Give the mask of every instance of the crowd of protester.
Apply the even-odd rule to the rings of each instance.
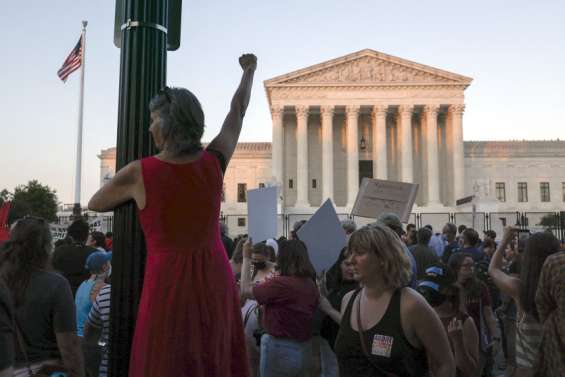
[[[433,245],[432,227],[403,227],[394,215],[387,214],[373,224],[358,229],[352,220],[342,223],[349,245],[342,249],[332,267],[321,276],[316,274],[304,243],[298,239],[297,232],[304,222],[296,222],[288,240],[283,237],[255,243],[244,234],[232,240],[224,227],[223,244],[233,245],[231,253],[225,248],[240,295],[241,313],[250,375],[254,377],[295,376],[490,376],[504,372],[506,376],[561,376],[565,370],[565,330],[563,321],[565,254],[552,232],[524,233],[508,227],[498,242],[493,231],[485,232],[482,241],[474,229],[462,229],[458,238],[455,224],[445,224],[441,234],[442,248]],[[89,231],[86,221],[76,220],[69,228],[67,238],[53,249],[49,226],[43,219],[28,217],[18,221],[0,252],[0,376],[24,376],[61,370],[69,376],[108,376],[109,356],[107,350],[110,317],[111,235]]]

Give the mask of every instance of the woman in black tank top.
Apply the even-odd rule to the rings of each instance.
[[[352,234],[349,243],[349,249],[356,279],[364,288],[350,293],[343,298],[341,309],[341,324],[335,347],[341,377],[397,376],[401,377],[426,376],[432,371],[434,377],[454,377],[455,365],[446,334],[437,315],[421,295],[407,286],[411,275],[410,262],[403,251],[401,242],[397,235],[388,228],[378,225],[370,225],[362,228]]]

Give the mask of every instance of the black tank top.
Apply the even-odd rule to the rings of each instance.
[[[363,332],[366,347],[369,353],[372,363],[366,357],[362,350],[358,332],[352,329],[351,324],[352,307],[360,290],[355,291],[348,304],[340,325],[340,329],[336,340],[335,349],[341,377],[363,377],[384,376],[371,363],[378,365],[382,370],[400,377],[427,376],[428,372],[427,358],[424,350],[419,350],[413,347],[406,338],[401,325],[400,310],[401,289],[397,289],[393,294],[383,317],[375,326]]]

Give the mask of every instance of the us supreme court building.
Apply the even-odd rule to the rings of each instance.
[[[272,143],[239,143],[225,175],[222,214],[235,217],[230,225],[245,230],[246,190],[275,185],[280,187],[279,212],[286,214],[311,214],[329,197],[340,214],[349,214],[358,192],[360,181],[365,177],[420,184],[413,213],[450,213],[470,211],[469,207],[455,205],[456,200],[474,194],[477,210],[484,212],[513,212],[517,211],[548,212],[565,210],[565,143],[561,141],[463,141],[465,91],[472,83],[472,78],[367,49],[266,80],[264,84],[271,114],[272,130]],[[115,169],[115,148],[110,148],[101,152],[101,184],[113,176]],[[436,225],[447,222],[442,217]]]

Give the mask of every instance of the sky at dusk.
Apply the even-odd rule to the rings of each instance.
[[[241,74],[236,58],[243,52],[254,52],[258,57],[256,80],[240,141],[271,141],[271,121],[263,81],[273,77],[367,48],[474,78],[465,93],[464,140],[565,139],[565,2],[558,0],[524,1],[408,1],[330,0],[244,1],[193,0],[183,5],[181,48],[168,54],[168,85],[188,87],[199,97],[205,111],[207,128],[203,140],[208,142],[218,132]],[[5,1],[0,15],[1,83],[0,186],[9,190],[34,178],[56,189],[61,203],[72,203],[80,73],[75,71],[65,84],[55,74],[79,38],[82,20],[88,20],[86,58],[82,200],[84,205],[99,186],[99,152],[116,144],[117,111],[120,51],[113,45],[114,1],[63,0],[51,1]]]

